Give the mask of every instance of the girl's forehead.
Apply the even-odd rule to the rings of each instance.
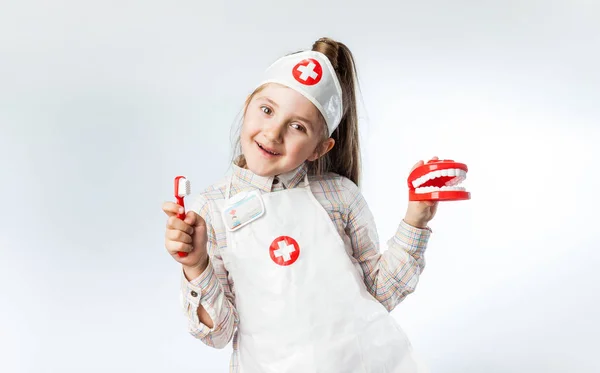
[[[285,86],[274,83],[270,83],[262,90],[255,95],[255,99],[259,99],[268,101],[277,106],[283,109],[288,108],[293,108],[296,110],[308,111],[317,113],[317,109],[311,101],[306,98],[306,97],[295,90]]]

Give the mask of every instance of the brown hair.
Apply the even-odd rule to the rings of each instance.
[[[357,74],[353,55],[345,44],[326,37],[322,37],[313,43],[312,50],[322,53],[329,59],[335,70],[342,89],[343,107],[341,122],[331,136],[335,141],[335,145],[329,152],[307,165],[309,174],[321,175],[328,172],[336,173],[353,181],[358,186],[360,182],[360,171],[361,167],[356,96],[357,80]],[[238,138],[237,152],[239,156],[237,160],[238,166],[245,167],[246,163],[239,146],[239,135]],[[245,109],[255,94],[259,93],[265,86],[260,86],[246,99]],[[328,138],[328,130],[323,118],[323,141]]]

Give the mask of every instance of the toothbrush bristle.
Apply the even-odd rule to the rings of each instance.
[[[191,191],[191,188],[190,181],[184,178],[180,178],[179,181],[178,192],[181,197],[185,196],[190,195]]]

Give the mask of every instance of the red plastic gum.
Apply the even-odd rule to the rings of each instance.
[[[470,192],[466,191],[465,187],[460,185],[466,178],[468,172],[468,168],[466,164],[447,159],[445,160],[431,160],[421,166],[414,169],[410,174],[407,181],[409,189],[409,201],[447,201],[466,200],[470,199]]]

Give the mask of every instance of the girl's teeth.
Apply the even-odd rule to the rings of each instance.
[[[262,146],[263,145],[258,144],[261,149],[270,154],[275,155],[279,155],[279,153],[274,152],[270,151]]]

